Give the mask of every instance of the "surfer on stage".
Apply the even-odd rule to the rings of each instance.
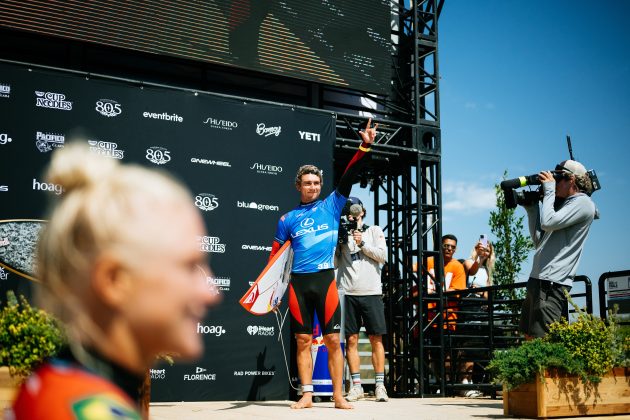
[[[335,408],[346,409],[354,408],[343,398],[342,391],[343,357],[339,336],[341,317],[337,287],[333,268],[334,254],[337,244],[340,216],[350,194],[353,182],[365,162],[364,157],[374,142],[378,125],[372,126],[369,118],[365,130],[359,131],[362,141],[358,150],[347,166],[336,189],[323,200],[319,199],[323,183],[321,170],[312,165],[305,165],[299,168],[295,181],[295,185],[300,194],[300,205],[280,218],[274,240],[270,259],[286,241],[290,239],[294,254],[289,291],[289,307],[291,315],[291,330],[295,335],[297,343],[297,366],[303,394],[302,398],[291,406],[294,410],[312,407],[313,386],[312,381],[313,362],[311,352],[313,325],[313,313],[316,312],[323,334],[324,340],[328,353],[328,363],[333,385],[333,396]]]

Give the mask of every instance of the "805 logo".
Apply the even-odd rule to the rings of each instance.
[[[146,149],[146,159],[153,163],[158,165],[162,165],[167,163],[171,161],[170,151],[162,147],[154,146]]]
[[[198,194],[195,198],[195,206],[204,211],[211,211],[215,209],[219,206],[218,198],[211,194],[204,193]]]
[[[122,113],[122,109],[120,104],[114,100],[106,99],[99,99],[96,103],[95,110],[102,115],[108,117],[113,117],[117,116]]]

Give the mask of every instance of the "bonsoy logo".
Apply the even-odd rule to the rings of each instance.
[[[0,133],[0,145],[4,145],[9,143],[12,142],[12,139],[8,134],[4,133]]]
[[[101,155],[106,157],[118,159],[124,159],[124,150],[119,150],[117,143],[109,142],[94,140],[88,140],[88,144],[90,145],[90,151]]]
[[[226,249],[226,245],[220,241],[220,237],[206,236],[202,236],[198,238],[200,245],[200,250],[204,252],[213,253],[225,253]]]
[[[202,123],[207,125],[211,128],[217,129],[228,130],[230,131],[234,129],[238,128],[238,123],[235,121],[231,121],[209,117]]]
[[[121,104],[113,100],[107,99],[99,99],[96,103],[95,110],[100,114],[106,117],[116,117],[122,113],[122,109]]]
[[[283,172],[283,168],[280,166],[255,162],[250,168],[250,170],[253,170],[260,174],[277,175]]]
[[[197,328],[197,333],[200,334],[205,334],[216,335],[214,336],[219,337],[222,335],[226,333],[226,331],[223,326],[217,325],[219,326],[210,325],[212,326],[201,325],[203,324],[198,323]]]
[[[256,129],[256,134],[266,137],[273,136],[277,137],[280,135],[281,131],[281,126],[267,127],[265,123],[258,123]]]
[[[261,211],[279,211],[279,206],[275,205],[261,204],[254,202],[249,202],[237,201],[237,207],[240,208],[244,208],[256,210]]]
[[[162,165],[167,163],[171,161],[170,151],[162,147],[154,146],[146,149],[146,159],[153,163],[158,165]]]
[[[215,209],[219,206],[218,198],[211,194],[204,193],[198,194],[195,198],[195,206],[204,211],[211,211]]]
[[[38,150],[43,153],[49,152],[56,148],[63,147],[65,143],[65,136],[61,134],[45,133],[38,131],[36,133],[36,141],[35,143]]]
[[[315,133],[302,131],[298,131],[299,134],[301,139],[304,140],[318,142],[322,141],[321,140],[321,136],[319,133]]]
[[[40,107],[63,110],[67,111],[72,110],[73,105],[73,101],[67,101],[65,95],[60,93],[49,92],[35,91],[36,99],[36,106]]]

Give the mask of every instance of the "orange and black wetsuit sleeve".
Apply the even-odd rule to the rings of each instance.
[[[336,189],[343,197],[349,197],[355,179],[367,162],[365,156],[370,150],[370,145],[364,142],[363,141],[355,154],[348,164],[340,180]]]

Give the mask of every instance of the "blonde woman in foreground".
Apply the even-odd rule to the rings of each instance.
[[[91,154],[87,148],[76,143],[55,152],[47,174],[47,182],[62,185],[64,192],[53,205],[39,243],[37,272],[41,284],[38,291],[40,304],[64,322],[70,345],[56,358],[46,361],[21,386],[13,408],[15,419],[141,419],[138,405],[139,391],[146,373],[160,353],[174,353],[185,359],[199,358],[204,346],[196,330],[197,323],[202,321],[207,307],[216,298],[205,284],[204,269],[208,271],[204,256],[200,251],[198,238],[206,233],[204,225],[190,195],[182,185],[164,174],[137,166],[120,164],[116,161]]]

